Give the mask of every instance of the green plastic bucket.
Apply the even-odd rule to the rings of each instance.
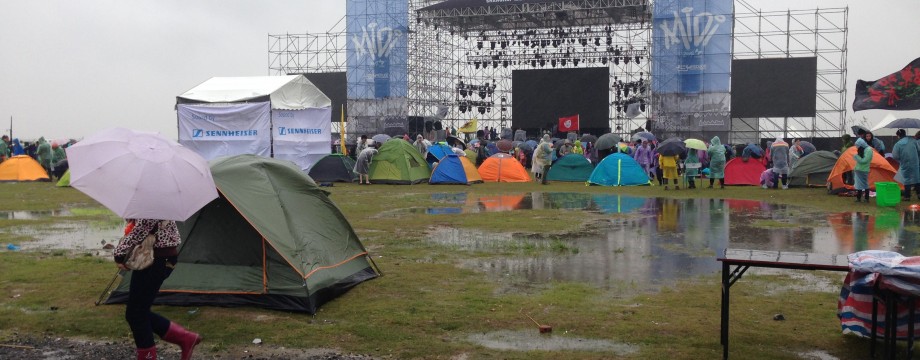
[[[888,207],[895,206],[899,204],[901,200],[901,191],[898,183],[894,182],[875,182],[876,192],[876,202],[877,206]]]

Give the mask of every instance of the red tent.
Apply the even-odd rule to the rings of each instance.
[[[750,159],[746,162],[741,158],[734,158],[726,163],[725,172],[725,185],[748,185],[759,186],[761,173],[766,170],[765,166],[759,161],[755,159]]]

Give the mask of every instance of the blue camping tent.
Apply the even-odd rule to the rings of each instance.
[[[448,145],[437,143],[439,144],[434,144],[428,147],[428,150],[425,156],[430,168],[435,162],[439,162],[443,158],[449,154],[453,154],[452,148]]]
[[[595,185],[610,186],[646,185],[650,184],[649,178],[638,163],[631,157],[625,154],[619,153],[614,153],[607,156],[596,166],[589,179],[588,182]]]
[[[465,157],[461,157],[452,153],[444,157],[435,167],[429,180],[429,184],[460,184],[465,185],[484,182],[473,164]]]

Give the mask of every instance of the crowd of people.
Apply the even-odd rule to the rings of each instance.
[[[16,138],[10,139],[9,135],[3,135],[0,139],[0,163],[14,156],[22,155],[26,155],[36,160],[48,174],[52,178],[60,178],[67,169],[65,148],[75,143],[74,139],[59,143],[55,141],[48,142],[44,137],[40,137],[37,141],[27,142],[23,142]]]

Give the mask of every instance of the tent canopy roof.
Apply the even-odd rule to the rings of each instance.
[[[227,103],[251,101],[266,98],[270,100],[272,109],[296,110],[308,108],[320,108],[331,107],[331,100],[303,75],[288,75],[283,76],[227,77],[213,77],[182,94],[177,97],[177,103]]]

